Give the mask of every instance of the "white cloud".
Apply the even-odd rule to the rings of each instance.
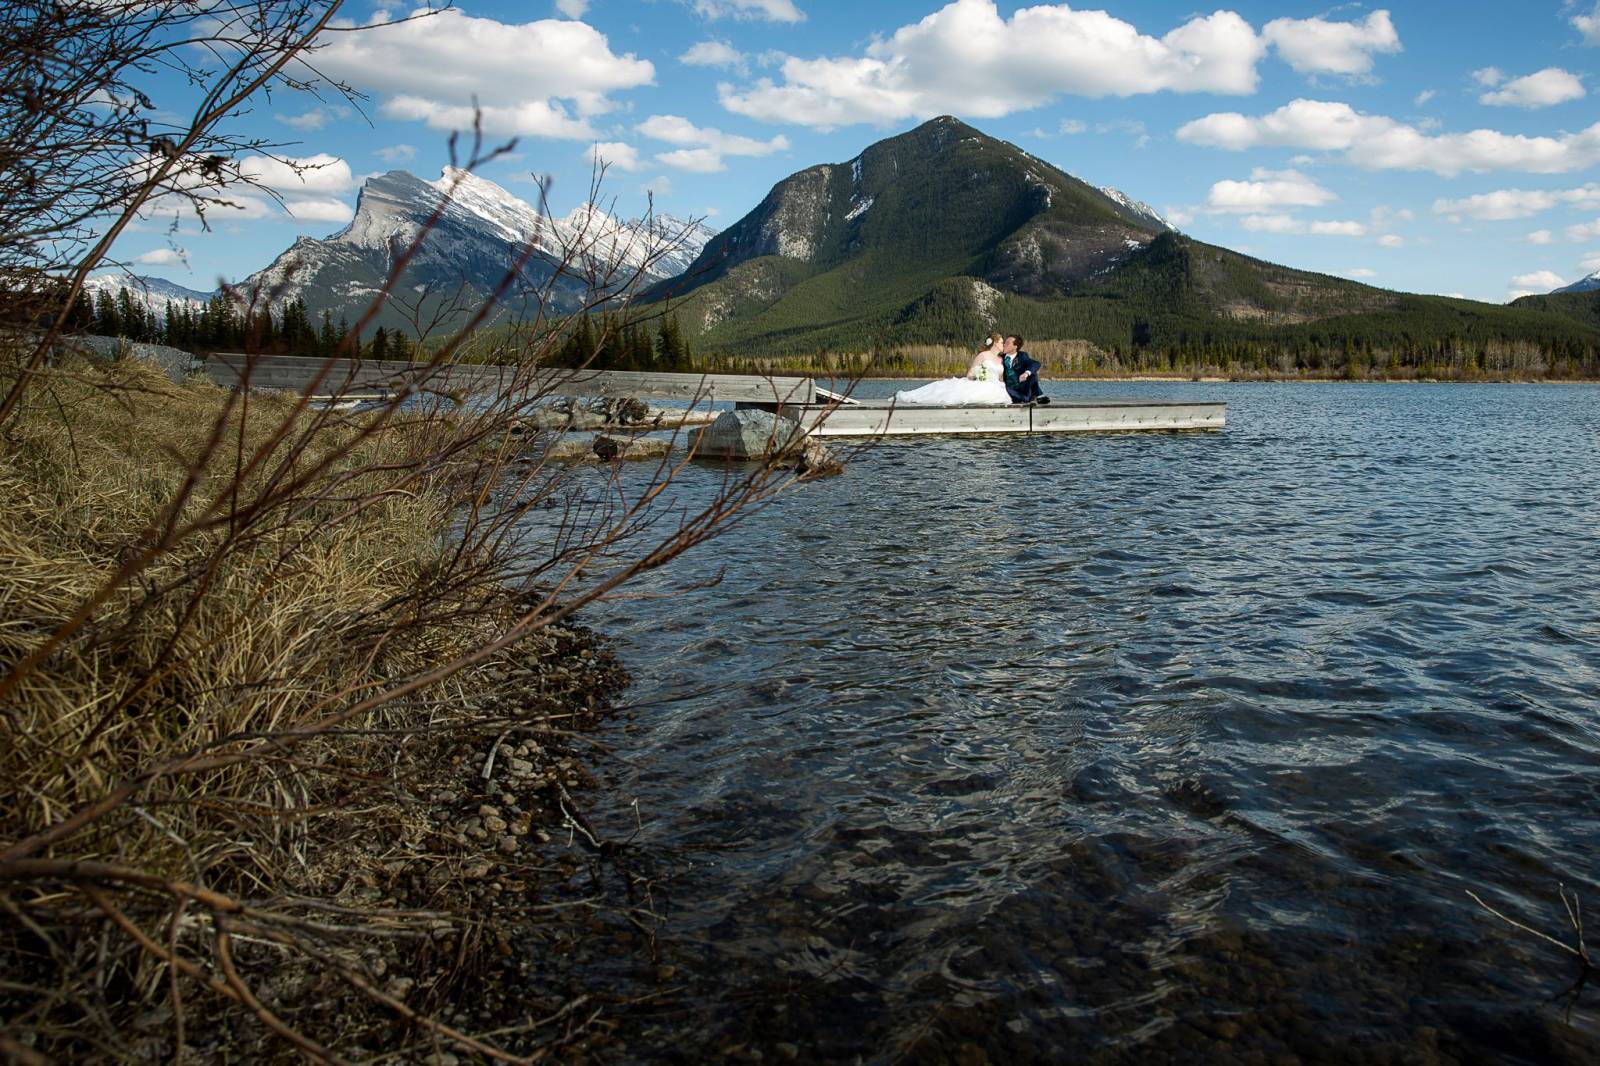
[[[1437,199],[1432,207],[1435,214],[1462,215],[1480,220],[1493,221],[1526,218],[1558,206],[1567,205],[1582,209],[1600,208],[1600,183],[1591,183],[1577,188],[1562,190],[1538,190],[1504,189],[1453,200],[1449,199]]]
[[[1500,84],[1504,80],[1505,76],[1498,68],[1491,66],[1472,71],[1472,78],[1479,84],[1486,87],[1493,87]]]
[[[1367,268],[1353,268],[1342,272],[1346,276],[1355,279],[1363,279],[1372,278],[1378,276],[1377,271]]]
[[[137,255],[131,262],[138,265],[161,266],[183,264],[186,260],[187,252],[181,249],[165,248],[158,248]]]
[[[570,19],[581,19],[586,13],[589,6],[589,0],[555,0],[555,7],[563,15]]]
[[[318,108],[295,116],[287,116],[279,115],[275,116],[278,121],[297,129],[306,130],[318,130],[325,126],[329,117],[326,111]]]
[[[1600,252],[1596,252],[1584,256],[1580,261],[1580,269],[1589,272],[1600,271]]]
[[[657,155],[656,160],[662,164],[677,169],[695,173],[711,173],[723,171],[726,167],[720,154],[709,148],[701,147],[674,150]]]
[[[1356,221],[1305,221],[1286,214],[1249,215],[1240,220],[1245,230],[1278,234],[1295,234],[1325,236],[1345,236],[1358,237],[1366,234],[1366,225]]]
[[[1542,270],[1514,276],[1510,282],[1509,300],[1526,295],[1546,293],[1567,284],[1566,280],[1552,271]]]
[[[1381,235],[1377,239],[1377,243],[1383,247],[1393,249],[1404,247],[1405,243],[1405,239],[1397,234],[1390,233]]]
[[[1529,75],[1506,82],[1496,91],[1484,93],[1478,98],[1482,104],[1493,106],[1513,106],[1531,109],[1555,105],[1584,97],[1586,93],[1580,77],[1560,68],[1550,67]]]
[[[1180,127],[1177,137],[1184,142],[1238,150],[1261,146],[1278,146],[1344,153],[1344,161],[1369,169],[1396,169],[1429,171],[1449,177],[1464,171],[1512,170],[1556,174],[1600,163],[1600,122],[1577,133],[1533,137],[1481,129],[1462,134],[1431,135],[1388,117],[1363,114],[1343,103],[1298,99],[1266,115],[1255,118],[1238,113],[1214,113]]]
[[[1174,226],[1181,227],[1194,222],[1195,214],[1192,210],[1181,207],[1169,207],[1162,210],[1163,216]]]
[[[694,0],[693,8],[696,13],[709,19],[729,17],[742,20],[760,20],[789,23],[804,21],[805,15],[789,0]]]
[[[1571,23],[1582,35],[1586,44],[1593,46],[1600,46],[1600,2],[1597,2],[1589,15],[1575,15],[1570,19]]]
[[[1372,68],[1374,53],[1394,54],[1403,50],[1387,10],[1377,10],[1360,22],[1337,23],[1315,18],[1301,20],[1286,18],[1273,19],[1263,27],[1262,38],[1273,45],[1280,57],[1298,72],[1310,74],[1322,73],[1352,76],[1369,74]]]
[[[1074,119],[1061,120],[1058,128],[1058,132],[1063,135],[1078,135],[1086,132],[1088,128],[1087,124],[1082,121]]]
[[[1600,238],[1600,218],[1592,222],[1573,225],[1566,228],[1564,234],[1569,241],[1580,243]]]
[[[1525,240],[1529,243],[1537,245],[1548,245],[1554,243],[1554,238],[1552,232],[1547,229],[1542,229],[1533,231],[1526,235]]]
[[[411,145],[402,143],[378,149],[376,154],[386,162],[393,164],[411,161],[417,155],[417,149]]]
[[[286,200],[284,209],[292,217],[301,221],[348,222],[353,216],[353,210],[347,203],[333,199],[307,199],[303,200]]]
[[[748,61],[745,55],[725,42],[717,40],[705,40],[695,44],[678,58],[684,65],[723,68],[743,73],[748,69]]]
[[[1286,214],[1274,214],[1270,215],[1250,215],[1241,219],[1241,226],[1249,231],[1274,233],[1303,233],[1305,229],[1304,223]]]
[[[596,142],[585,155],[594,165],[605,165],[608,169],[626,172],[639,170],[640,163],[638,151],[633,145],[620,142]]]
[[[779,134],[766,141],[725,133],[717,129],[698,127],[686,119],[676,115],[653,115],[637,125],[636,130],[645,136],[679,146],[676,150],[663,153],[655,158],[665,166],[698,173],[709,173],[725,170],[722,156],[764,156],[789,149],[790,143],[784,135]]]
[[[316,66],[327,76],[344,79],[357,88],[389,95],[381,109],[388,117],[422,121],[442,131],[471,128],[474,97],[481,103],[484,129],[492,136],[523,135],[595,139],[588,118],[611,110],[610,93],[652,83],[655,69],[649,61],[612,53],[606,37],[585,23],[557,18],[514,24],[470,16],[450,7],[429,16],[352,33],[332,34],[315,55]]]
[[[1293,170],[1275,171],[1256,168],[1248,181],[1223,180],[1213,184],[1207,198],[1206,209],[1215,212],[1255,212],[1286,207],[1321,206],[1338,198],[1334,194],[1299,172]]]
[[[1437,91],[1433,89],[1425,89],[1416,94],[1413,101],[1415,106],[1422,106],[1429,102],[1437,95]]]
[[[785,57],[779,83],[765,77],[746,87],[719,86],[720,101],[729,111],[755,118],[828,128],[864,122],[885,125],[911,118],[956,113],[972,118],[995,118],[1037,106],[1059,95],[1126,96],[1164,91],[1246,94],[1256,90],[1256,65],[1266,46],[1242,17],[1226,10],[1192,19],[1157,39],[1104,11],[1076,10],[1064,4],[1024,7],[1003,19],[993,0],[955,0],[939,10],[868,45],[862,55],[812,59]]]
[[[254,184],[271,190],[285,197],[346,192],[354,183],[351,169],[346,160],[324,153],[308,157],[286,157],[252,156],[240,161],[238,168],[239,175]]]

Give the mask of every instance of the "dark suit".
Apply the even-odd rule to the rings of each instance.
[[[1027,352],[1019,350],[1016,354],[1003,356],[1004,379],[1006,390],[1013,403],[1026,403],[1038,401],[1040,394],[1040,376],[1041,364],[1030,357]],[[1026,380],[1021,380],[1020,375],[1025,372],[1029,374]]]

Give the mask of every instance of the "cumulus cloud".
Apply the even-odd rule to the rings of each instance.
[[[1585,97],[1586,93],[1580,77],[1560,68],[1549,67],[1532,74],[1505,82],[1496,90],[1479,95],[1480,103],[1492,106],[1512,106],[1530,109],[1550,106]]]
[[[795,23],[805,20],[805,15],[789,0],[693,0],[693,11],[707,19],[731,18],[743,20],[761,20],[786,23]]]
[[[273,191],[287,198],[312,194],[333,194],[346,191],[355,183],[350,167],[346,160],[324,153],[307,157],[286,157],[254,156],[245,158],[238,165],[239,175],[253,184]]]
[[[1367,232],[1365,224],[1357,221],[1306,221],[1287,214],[1281,214],[1247,215],[1241,221],[1242,228],[1251,231],[1284,234],[1361,237]]]
[[[1429,171],[1449,177],[1467,171],[1513,170],[1540,173],[1562,173],[1600,163],[1600,122],[1580,131],[1556,136],[1530,136],[1480,129],[1460,134],[1429,134],[1388,117],[1360,113],[1346,103],[1297,99],[1264,116],[1254,117],[1234,112],[1212,114],[1183,125],[1177,135],[1180,141],[1235,150],[1264,146],[1275,146],[1341,152],[1346,162],[1366,168]]]
[[[1548,245],[1554,243],[1554,238],[1552,232],[1547,229],[1542,229],[1533,231],[1526,235],[1525,240],[1529,243],[1537,245]]]
[[[1225,180],[1213,183],[1207,198],[1206,209],[1215,212],[1258,212],[1287,207],[1312,207],[1324,205],[1336,199],[1334,194],[1303,174],[1293,170],[1274,171],[1256,167],[1248,181]]]
[[[678,58],[684,65],[723,68],[743,73],[748,69],[748,58],[741,52],[725,42],[713,39],[697,42]]]
[[[1423,106],[1431,100],[1437,95],[1437,91],[1433,89],[1425,89],[1416,94],[1413,101],[1415,106]]]
[[[1382,247],[1393,249],[1403,248],[1405,244],[1405,240],[1402,236],[1392,233],[1380,235],[1377,239],[1377,243]]]
[[[1584,256],[1580,261],[1580,269],[1589,272],[1600,271],[1600,252],[1596,252]]]
[[[1313,235],[1343,236],[1356,237],[1364,236],[1368,230],[1363,223],[1356,221],[1342,220],[1340,221],[1313,221],[1309,224],[1308,232]]]
[[[348,222],[353,216],[353,209],[345,202],[335,199],[286,200],[284,207],[288,215],[298,221]]]
[[[495,136],[518,135],[594,139],[590,117],[612,110],[611,93],[652,83],[654,66],[630,54],[613,54],[605,36],[583,22],[563,19],[510,23],[467,15],[451,7],[426,17],[351,33],[332,34],[315,58],[321,72],[386,96],[381,109],[388,117],[420,121],[442,131],[469,128],[473,120],[472,100],[481,102],[484,130]]]
[[[299,115],[291,116],[279,115],[275,116],[279,122],[300,130],[318,130],[325,126],[329,117],[327,112],[318,108]]]
[[[1280,18],[1267,22],[1261,36],[1273,46],[1280,57],[1298,72],[1310,74],[1367,75],[1372,71],[1375,53],[1395,54],[1403,49],[1387,10],[1377,10],[1360,22],[1338,23],[1319,18],[1303,19]]]
[[[1569,241],[1578,242],[1583,242],[1600,239],[1600,218],[1592,222],[1573,225],[1566,228],[1564,233]]]
[[[1372,278],[1377,276],[1377,272],[1369,268],[1353,268],[1343,272],[1345,276],[1356,279],[1363,279]]]
[[[596,142],[585,156],[595,165],[604,165],[609,169],[627,172],[637,171],[641,165],[637,149],[630,144],[619,142]]]
[[[1122,97],[1164,91],[1245,94],[1256,90],[1256,65],[1267,46],[1238,14],[1225,11],[1193,18],[1158,39],[1103,11],[1076,10],[1064,4],[1025,7],[1003,19],[993,0],[955,0],[943,8],[872,43],[860,55],[811,59],[785,57],[779,82],[765,77],[746,87],[719,86],[720,101],[729,111],[759,119],[830,128],[857,123],[885,124],[952,112],[975,118],[993,118],[1032,108],[1062,94]]]
[[[1574,15],[1571,19],[1571,23],[1582,35],[1586,44],[1593,46],[1600,46],[1600,2],[1597,2],[1591,12],[1586,15],[1582,14]]]
[[[1546,269],[1513,276],[1510,282],[1509,299],[1515,299],[1521,296],[1545,293],[1568,284],[1566,280],[1554,272]]]
[[[165,248],[158,248],[139,254],[132,261],[135,265],[160,266],[183,264],[186,260],[187,254],[183,249]]]
[[[652,115],[635,128],[641,134],[679,147],[656,157],[661,164],[677,169],[700,173],[718,172],[725,169],[724,156],[764,156],[789,149],[791,143],[781,134],[765,141],[738,135],[727,134],[717,129],[697,127],[687,119],[673,115]]]
[[[555,7],[563,15],[570,19],[581,19],[586,13],[589,6],[589,0],[555,0]]]
[[[1511,220],[1529,217],[1555,207],[1565,205],[1583,209],[1600,208],[1600,184],[1590,183],[1581,187],[1562,190],[1538,190],[1504,189],[1457,199],[1439,199],[1434,202],[1433,211],[1437,214],[1487,221]]]
[[[393,164],[407,162],[415,158],[418,149],[411,145],[402,143],[378,149],[376,154],[386,162]]]

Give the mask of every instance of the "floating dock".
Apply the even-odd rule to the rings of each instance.
[[[818,387],[814,379],[807,377],[515,368],[466,364],[442,365],[409,362],[220,354],[208,358],[200,368],[221,386],[293,390],[333,403],[347,398],[418,392],[522,393],[534,399],[542,396],[627,397],[685,402],[697,407],[718,402],[765,410],[794,421],[813,437],[864,438],[887,436],[1134,432],[1217,431],[1226,427],[1225,402],[1122,400],[1072,400],[1059,395],[1071,386],[1060,383],[1057,398],[1048,405],[942,405],[896,404],[887,400],[856,400]]]
[[[1213,431],[1225,428],[1226,404],[1219,402],[1155,402],[1136,400],[1077,401],[1056,399],[1048,405],[941,405],[893,404],[888,401],[862,401],[845,404],[793,404],[778,408],[757,404],[739,405],[765,407],[799,422],[814,437],[845,437],[1166,431]]]

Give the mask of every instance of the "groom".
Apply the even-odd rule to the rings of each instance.
[[[1008,335],[1005,340],[1002,356],[1004,383],[1012,404],[1036,403],[1050,404],[1049,398],[1041,394],[1039,375],[1041,365],[1022,350],[1023,339],[1018,335]]]

